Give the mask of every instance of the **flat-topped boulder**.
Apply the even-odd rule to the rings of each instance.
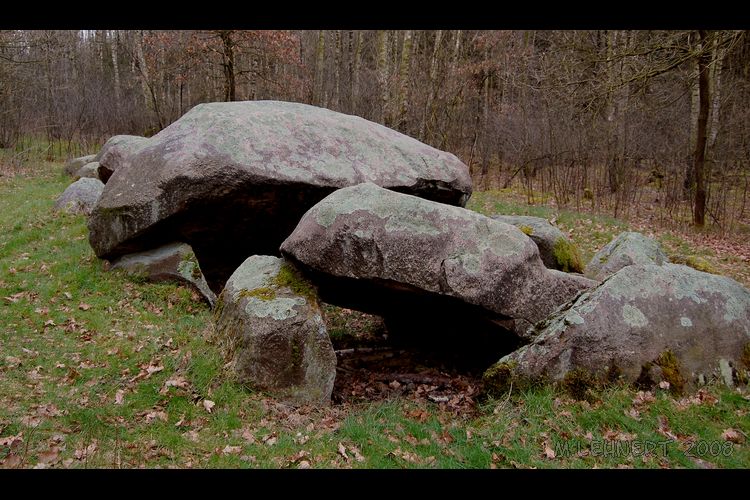
[[[291,264],[273,256],[251,256],[232,274],[220,296],[214,314],[216,338],[238,382],[269,393],[281,399],[296,404],[329,404],[336,373],[336,357],[321,315],[321,309],[314,289]]]
[[[89,215],[103,192],[104,185],[100,180],[86,177],[71,183],[57,199],[54,206],[55,210],[76,214],[80,214]]]
[[[541,259],[547,268],[559,270],[565,272],[572,272],[579,273],[583,272],[583,263],[578,249],[562,231],[547,220],[540,217],[508,215],[492,215],[493,219],[513,225],[517,227],[532,239],[539,249]]]
[[[96,155],[95,160],[98,164],[97,169],[99,178],[106,184],[114,171],[124,165],[127,165],[131,157],[144,146],[148,143],[148,139],[140,136],[124,135],[116,135],[107,140],[98,154]]]
[[[657,242],[640,233],[634,232],[623,232],[611,241],[592,257],[591,261],[586,266],[585,273],[587,277],[600,281],[617,272],[626,266],[640,264],[653,264],[660,265],[670,261]]]
[[[544,319],[558,307],[594,283],[582,277],[545,269],[536,245],[518,228],[460,207],[455,207],[384,189],[369,182],[336,191],[309,210],[281,247],[281,253],[301,268],[317,286],[323,301],[382,315],[388,319],[393,317],[412,318],[432,317],[444,322],[451,318],[462,321],[477,317],[493,322],[521,319],[531,324]]]
[[[229,276],[249,254],[275,255],[282,241],[290,234],[305,211],[336,189],[368,181],[390,189],[445,203],[464,206],[471,193],[471,182],[467,166],[451,154],[438,150],[388,128],[361,118],[303,104],[270,101],[200,104],[152,138],[127,159],[127,168],[115,169],[89,222],[91,244],[97,256],[108,259],[175,240],[184,241],[192,245],[211,288],[219,290]]]
[[[526,383],[549,382],[565,382],[566,378],[575,377],[601,382],[619,380],[647,387],[666,381],[677,393],[713,378],[720,377],[731,384],[736,379],[747,379],[750,368],[750,291],[732,279],[698,271],[685,266],[666,263],[662,265],[633,265],[625,267],[598,286],[583,293],[573,302],[536,326],[537,332],[533,342],[504,357],[484,375],[486,384],[500,392],[506,391],[513,380],[516,387]]]

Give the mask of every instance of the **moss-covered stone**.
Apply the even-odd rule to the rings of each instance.
[[[686,265],[696,270],[709,273],[716,274],[716,271],[712,265],[708,261],[703,258],[699,256],[693,255],[678,255],[671,258],[670,260],[674,263]]]
[[[533,228],[527,225],[521,225],[517,227],[525,234],[529,236],[530,236],[534,234],[534,232]]]
[[[686,381],[681,372],[681,369],[679,361],[672,351],[666,350],[660,354],[655,362],[661,369],[664,378],[670,385],[670,391],[678,396],[684,392]]]
[[[744,366],[749,369],[750,369],[750,342],[749,342],[744,346],[743,351],[741,357],[741,361]]]
[[[267,287],[263,287],[250,290],[241,290],[239,294],[240,297],[252,297],[257,298],[261,300],[268,301],[276,299],[276,292],[273,288]]]
[[[591,402],[596,400],[594,393],[598,389],[603,385],[594,374],[583,368],[575,368],[567,373],[563,379],[559,384],[559,387],[572,397],[578,400],[585,400]]]
[[[483,395],[496,397],[508,393],[514,382],[514,376],[513,371],[516,366],[515,362],[505,363],[507,362],[498,362],[485,371],[482,378],[483,390]]]
[[[287,287],[293,292],[306,298],[313,298],[317,297],[316,291],[313,285],[306,279],[302,276],[300,272],[287,262],[282,264],[278,273],[272,280],[273,284],[279,287]]]
[[[567,272],[575,272],[582,273],[584,270],[584,265],[579,251],[577,247],[565,238],[559,238],[553,247],[553,254],[562,271]]]

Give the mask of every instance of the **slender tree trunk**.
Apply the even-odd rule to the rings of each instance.
[[[218,33],[222,43],[222,66],[224,74],[224,101],[236,101],[236,86],[235,63],[234,44],[231,31],[223,30]]]
[[[377,74],[380,93],[380,112],[378,121],[386,126],[389,121],[388,118],[389,87],[389,66],[388,55],[389,35],[388,31],[383,30],[379,30],[377,34]]]
[[[139,31],[135,37],[136,54],[138,59],[138,63],[141,79],[143,95],[147,109],[153,112],[157,119],[159,130],[164,129],[164,124],[159,109],[157,99],[150,82],[149,73],[144,54],[142,40],[143,36],[143,32]]]
[[[717,36],[714,42],[714,48],[712,56],[712,61],[709,86],[711,97],[712,95],[710,114],[710,121],[707,148],[709,152],[713,151],[719,131],[720,119],[721,95],[721,80],[724,55],[722,50],[719,46],[719,40]]]
[[[701,227],[705,225],[706,195],[705,174],[704,169],[707,138],[707,127],[709,115],[710,100],[709,77],[710,51],[705,50],[707,35],[704,30],[700,30],[699,35],[701,51],[698,61],[699,111],[697,121],[697,127],[696,146],[694,156],[694,172],[696,185],[693,221],[696,226]]]
[[[334,30],[334,40],[335,44],[334,48],[335,52],[334,57],[334,84],[335,82],[334,90],[333,103],[332,107],[336,110],[340,110],[340,78],[341,74],[340,70],[342,58],[342,49],[341,30]]]
[[[358,109],[358,103],[360,82],[361,62],[361,56],[363,41],[362,31],[357,31],[356,46],[354,56],[351,98],[351,110],[354,114]]]
[[[424,115],[420,125],[419,136],[421,140],[426,140],[426,134],[431,128],[431,123],[434,115],[432,105],[435,95],[438,64],[438,56],[440,52],[443,30],[436,30],[434,45],[430,63],[429,76],[429,86]]]
[[[316,52],[315,81],[315,87],[313,99],[314,103],[319,106],[324,106],[323,97],[323,89],[324,87],[323,82],[325,55],[325,30],[319,30]]]
[[[115,108],[118,113],[120,109],[122,92],[121,87],[119,63],[119,39],[119,33],[115,30],[112,35],[111,54],[113,68],[114,86]]]
[[[396,124],[396,128],[402,128],[406,119],[408,107],[408,88],[410,72],[410,67],[412,44],[412,31],[407,29],[404,33],[399,71],[399,83],[400,87],[399,98],[399,116]]]

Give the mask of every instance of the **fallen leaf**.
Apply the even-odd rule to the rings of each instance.
[[[29,427],[37,427],[41,422],[41,418],[36,416],[31,416],[27,415],[21,419],[21,423],[26,426]]]
[[[199,438],[198,431],[193,429],[182,434],[184,437],[194,442],[198,442]]]
[[[89,310],[92,306],[89,304],[81,302],[78,306],[79,309],[85,311]]]
[[[349,451],[351,451],[356,461],[360,462],[364,462],[366,460],[357,447],[353,445],[349,447]]]
[[[15,468],[20,466],[22,462],[21,456],[14,454],[9,454],[4,460],[0,461],[0,465],[4,468]]]
[[[664,380],[658,383],[659,387],[660,388],[664,390],[669,390],[670,388],[670,384],[668,381]]]
[[[174,377],[167,380],[162,388],[159,392],[162,394],[167,394],[170,387],[175,387],[184,389],[188,389],[190,384],[183,376],[179,375]]]
[[[671,431],[668,424],[668,420],[663,415],[658,417],[659,422],[659,426],[657,430],[658,433],[666,437],[675,441],[678,441],[678,437]]]
[[[554,459],[556,458],[556,454],[554,450],[550,447],[549,442],[545,441],[544,446],[544,456],[548,459]]]
[[[227,445],[222,451],[223,454],[238,454],[242,451],[242,447],[240,446],[233,446]]]
[[[4,447],[8,447],[11,449],[20,445],[23,441],[22,432],[18,433],[20,434],[4,437],[0,437],[0,446]]]
[[[633,408],[629,409],[631,410],[624,411],[624,413],[637,421],[641,421],[640,413],[637,409]]]
[[[241,437],[251,444],[255,443],[256,441],[255,435],[253,433],[250,429],[246,429],[241,433]]]
[[[117,405],[121,405],[123,404],[125,392],[121,389],[120,389],[116,391],[115,398],[115,404]]]
[[[55,405],[50,403],[50,404],[41,405],[37,409],[37,414],[40,416],[49,417],[53,417],[60,416],[63,414]]]
[[[149,423],[157,419],[167,422],[168,418],[167,414],[164,411],[158,410],[146,413],[145,417],[146,423]]]
[[[8,365],[9,368],[14,368],[21,365],[22,364],[22,360],[20,358],[12,356],[6,356],[5,360]]]
[[[212,413],[212,410],[215,406],[215,402],[212,401],[205,398],[202,402],[203,406],[207,412]]]
[[[262,437],[262,441],[268,446],[273,446],[275,445],[277,441],[277,437],[273,434]]]
[[[63,295],[69,300],[73,299],[72,298],[72,296],[69,292],[65,291],[67,292],[63,292]]]
[[[721,435],[722,439],[726,441],[732,442],[737,444],[741,444],[743,440],[741,434],[736,430],[732,428],[724,430]]]
[[[310,469],[311,467],[311,463],[305,460],[301,460],[303,461],[300,461],[297,467],[297,469]]]
[[[52,446],[49,450],[39,453],[38,457],[39,463],[48,464],[53,464],[59,461],[59,448],[56,446]]]
[[[338,452],[347,462],[349,459],[349,458],[346,452],[346,448],[340,441],[338,444]]]

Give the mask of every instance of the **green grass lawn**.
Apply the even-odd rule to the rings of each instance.
[[[696,395],[677,400],[667,392],[641,393],[621,386],[596,393],[591,401],[577,401],[551,388],[524,392],[512,391],[501,398],[463,407],[394,391],[389,397],[365,403],[347,402],[324,408],[291,408],[230,381],[218,349],[211,342],[211,312],[184,287],[141,283],[118,273],[105,272],[88,244],[85,217],[56,214],[51,205],[71,180],[61,175],[62,163],[43,163],[27,175],[0,178],[0,467],[107,468],[167,467],[276,468],[470,468],[709,467],[740,468],[750,466],[750,401],[746,393],[711,384]],[[555,212],[557,223],[570,232],[586,258],[628,225],[608,217],[591,217],[571,212]],[[487,212],[492,210],[550,216],[548,209],[504,202],[502,193],[476,193],[470,208]],[[336,322],[336,337],[359,336],[344,322]]]

